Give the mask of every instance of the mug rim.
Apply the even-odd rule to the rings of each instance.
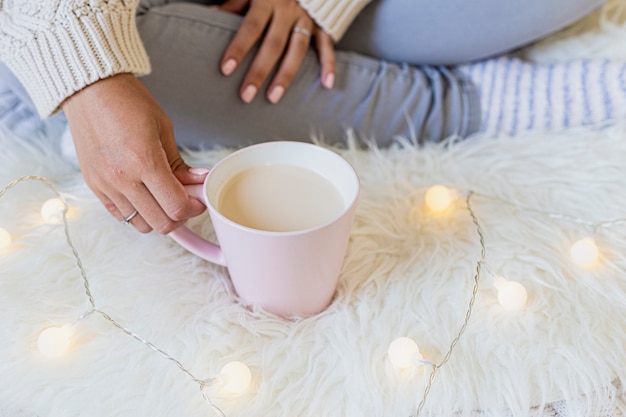
[[[337,222],[345,216],[352,212],[358,201],[360,194],[360,179],[354,167],[344,158],[340,155],[325,147],[311,143],[295,141],[270,141],[255,144],[241,148],[231,153],[217,162],[211,169],[202,186],[204,201],[210,213],[219,217],[220,220],[231,226],[241,230],[267,236],[282,236],[280,237],[301,235],[325,228]],[[214,206],[209,197],[207,189],[211,180],[211,173],[230,160],[237,157],[242,152],[247,152],[254,148],[265,147],[271,147],[274,146],[288,146],[307,147],[324,152],[346,166],[355,185],[353,194],[350,198],[350,202],[335,216],[330,220],[308,228],[286,231],[274,231],[258,229],[242,225],[230,219],[224,215]]]

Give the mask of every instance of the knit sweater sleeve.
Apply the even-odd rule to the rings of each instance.
[[[371,0],[297,0],[300,4],[322,29],[330,35],[334,41],[338,41],[358,14]]]
[[[0,58],[18,77],[33,100],[41,116],[46,117],[56,112],[63,101],[74,93],[99,80],[120,73],[147,74],[150,70],[149,60],[138,33],[135,22],[135,16],[138,0],[0,0]]]

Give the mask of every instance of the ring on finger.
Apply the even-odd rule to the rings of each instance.
[[[129,224],[132,219],[138,214],[137,210],[133,210],[133,212],[129,215],[125,217],[121,220],[121,223],[126,225]]]
[[[293,29],[293,33],[299,33],[304,35],[308,37],[312,37],[312,33],[308,30],[306,28],[299,26],[295,26]]]

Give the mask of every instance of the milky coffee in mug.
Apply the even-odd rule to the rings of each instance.
[[[264,164],[245,169],[234,176],[221,188],[218,199],[218,211],[234,222],[253,229],[277,232],[286,232],[306,229],[330,222],[344,209],[344,202],[340,193],[331,181],[311,170],[290,164]]]
[[[179,244],[204,259],[227,267],[235,290],[245,304],[260,306],[267,311],[282,316],[307,316],[321,311],[327,307],[333,297],[347,247],[359,193],[359,180],[353,168],[335,152],[316,145],[299,142],[267,142],[240,149],[220,161],[212,168],[203,185],[187,187],[189,194],[206,203],[218,243],[209,242],[183,226],[170,234]]]

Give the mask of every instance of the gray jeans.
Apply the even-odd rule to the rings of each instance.
[[[311,48],[291,86],[278,104],[270,104],[261,92],[251,104],[244,104],[237,94],[250,59],[229,77],[222,76],[219,69],[222,54],[240,24],[241,17],[187,1],[144,0],[140,6],[138,25],[152,62],[153,74],[142,79],[173,120],[177,141],[188,147],[238,146],[269,140],[309,140],[313,135],[331,143],[343,140],[347,128],[352,128],[361,139],[375,139],[379,145],[385,146],[398,134],[409,138],[413,133],[419,141],[439,140],[451,136],[467,136],[480,128],[480,110],[477,93],[471,84],[447,65],[471,61],[502,53],[529,43],[574,21],[601,5],[601,0],[375,0],[359,15],[337,47],[337,74],[334,88],[330,91],[322,88],[319,77],[320,70],[315,51]]]
[[[224,77],[218,69],[222,54],[241,22],[241,17],[205,6],[220,0],[142,0],[138,12],[137,25],[152,62],[153,72],[142,80],[172,119],[178,144],[195,149],[218,146],[235,147],[270,140],[308,140],[315,136],[331,144],[344,140],[346,129],[351,128],[362,140],[374,139],[381,147],[389,144],[395,136],[415,137],[420,141],[436,141],[451,136],[463,137],[478,131],[480,122],[478,95],[471,83],[454,71],[453,65],[504,53],[540,38],[580,18],[602,4],[600,0],[375,0],[359,15],[337,47],[337,72],[333,90],[323,90],[319,78],[319,64],[314,50],[310,50],[291,86],[278,104],[268,103],[262,91],[251,104],[244,104],[237,95],[250,58],[229,77]],[[0,68],[0,78],[24,98],[21,86]]]

